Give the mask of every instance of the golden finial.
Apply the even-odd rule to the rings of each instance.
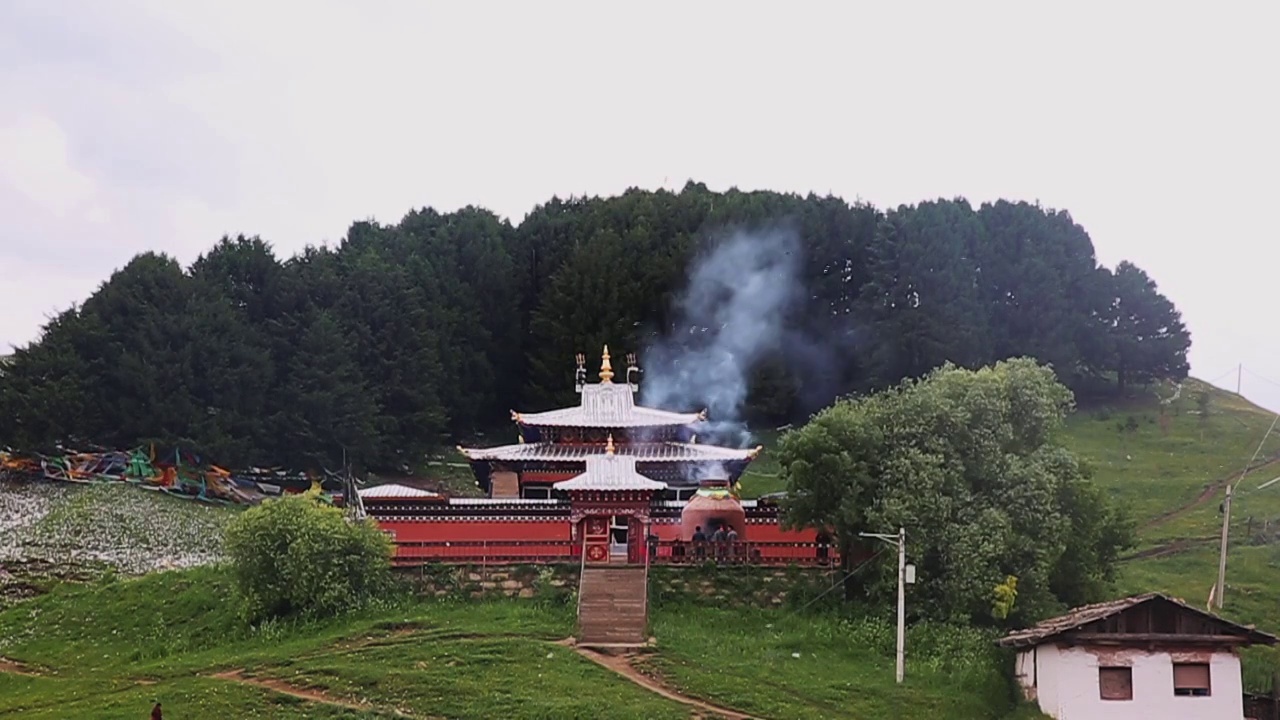
[[[606,450],[606,454],[612,457],[615,453],[615,449],[614,440],[612,434],[613,433],[609,433],[607,439]]]
[[[749,449],[748,456],[751,460],[752,459],[756,458],[763,449],[764,445],[758,445],[750,450]]]
[[[602,383],[611,383],[614,375],[611,365],[609,350],[607,345],[604,345],[601,370],[599,374]]]

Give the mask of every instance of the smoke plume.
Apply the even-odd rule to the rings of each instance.
[[[648,406],[708,410],[710,419],[700,430],[726,445],[744,446],[750,439],[741,417],[754,367],[767,356],[783,349],[788,318],[804,294],[800,276],[800,245],[794,232],[784,230],[733,233],[693,264],[687,285],[675,303],[674,320],[644,352],[645,378],[641,386],[642,403]]]

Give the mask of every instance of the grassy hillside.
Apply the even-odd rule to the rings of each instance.
[[[709,718],[715,716],[649,691],[558,642],[572,633],[573,607],[524,601],[463,602],[398,599],[373,610],[322,623],[244,629],[226,600],[230,593],[227,575],[219,568],[197,568],[87,585],[67,585],[0,614],[0,664],[0,717],[137,719],[159,698],[173,718],[255,717],[270,718]],[[741,613],[713,608],[655,608],[654,627],[659,646],[639,666],[673,691],[769,718],[873,718],[980,720],[1013,717],[1005,671],[987,637],[975,632],[913,629],[909,682],[902,686],[893,683],[892,632],[885,620],[853,622],[776,610]]]
[[[1096,480],[1132,513],[1138,529],[1138,545],[1122,565],[1119,590],[1125,594],[1156,590],[1168,592],[1198,606],[1206,607],[1217,576],[1222,516],[1220,511],[1226,484],[1239,484],[1233,498],[1224,615],[1280,635],[1280,483],[1259,490],[1259,486],[1280,476],[1280,426],[1267,435],[1277,415],[1230,393],[1191,379],[1177,392],[1166,386],[1123,402],[1102,406],[1085,406],[1069,421],[1065,442],[1092,464]],[[1269,687],[1271,673],[1280,658],[1273,649],[1256,648],[1246,654],[1246,683],[1258,690]],[[1201,393],[1207,397],[1207,415],[1202,415]],[[1159,398],[1173,398],[1177,399],[1163,405]]]

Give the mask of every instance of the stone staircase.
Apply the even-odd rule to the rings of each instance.
[[[647,640],[647,568],[642,565],[585,565],[582,571],[579,594],[577,645],[596,647],[644,645]]]

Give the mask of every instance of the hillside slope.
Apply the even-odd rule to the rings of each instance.
[[[1035,717],[1026,707],[1013,710],[1007,672],[987,634],[913,627],[911,668],[905,685],[893,683],[892,630],[886,619],[855,621],[776,610],[737,611],[695,606],[664,607],[655,613],[656,650],[621,669],[579,653],[561,641],[573,632],[573,605],[548,602],[390,598],[379,607],[320,623],[245,628],[235,617],[229,574],[224,569],[204,567],[86,585],[67,585],[0,614],[0,715],[30,718],[138,718],[159,698],[172,717],[211,718],[646,718],[712,718],[706,703],[775,719],[896,717],[902,720],[986,720]],[[667,690],[656,694],[625,674],[641,671]]]
[[[1222,516],[1220,511],[1227,483],[1239,484],[1233,499],[1224,615],[1280,634],[1280,483],[1259,490],[1259,486],[1280,476],[1280,427],[1268,434],[1277,415],[1238,396],[1193,379],[1180,387],[1163,386],[1136,393],[1134,398],[1103,405],[1085,405],[1069,419],[1063,442],[1090,463],[1096,481],[1129,510],[1137,526],[1138,544],[1122,563],[1118,592],[1164,591],[1204,608],[1217,577]],[[1268,688],[1277,653],[1270,649],[1254,649],[1246,657],[1246,683],[1256,689]]]

